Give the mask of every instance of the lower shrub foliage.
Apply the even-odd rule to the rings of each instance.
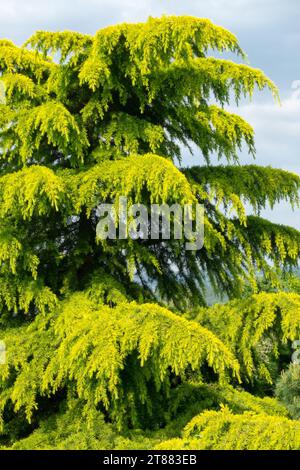
[[[226,406],[220,411],[207,411],[195,417],[189,422],[185,428],[181,439],[175,439],[163,442],[156,446],[156,449],[187,449],[210,450],[293,450],[300,449],[300,423],[283,417],[276,416],[269,416],[265,414],[259,414],[252,412],[245,412],[240,415],[233,414]]]
[[[7,363],[0,368],[0,399],[2,418],[0,441],[2,448],[74,449],[136,449],[140,448],[193,449],[278,449],[299,448],[299,423],[289,418],[298,418],[299,385],[298,381],[299,369],[294,366],[284,373],[277,383],[276,398],[250,393],[245,389],[256,376],[258,363],[254,359],[258,344],[263,334],[276,339],[276,348],[297,335],[297,323],[290,312],[289,300],[300,304],[298,294],[288,298],[285,294],[261,294],[248,299],[222,306],[223,318],[223,330],[214,328],[217,318],[218,306],[203,310],[192,321],[157,304],[130,302],[115,285],[94,293],[93,288],[71,295],[45,315],[41,314],[26,326],[15,318],[3,333],[7,351]],[[248,315],[256,315],[257,335],[253,338],[247,328]],[[236,317],[235,325],[229,316],[230,309]],[[246,344],[244,334],[250,340]]]

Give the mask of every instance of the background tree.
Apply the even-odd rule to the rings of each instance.
[[[6,40],[0,40],[0,73],[6,89],[6,104],[0,104],[0,276],[1,334],[7,345],[7,364],[0,368],[0,406],[3,412],[2,443],[7,446],[72,447],[75,443],[63,433],[76,434],[77,425],[85,415],[87,426],[78,436],[79,448],[106,447],[96,430],[100,427],[115,447],[132,445],[106,427],[104,420],[121,430],[139,428],[164,429],[177,434],[191,414],[183,405],[191,392],[191,385],[203,381],[236,384],[255,370],[225,337],[208,320],[206,327],[181,315],[205,305],[205,288],[207,277],[215,289],[231,297],[241,296],[246,282],[256,291],[258,272],[276,287],[279,271],[292,268],[298,264],[300,235],[295,229],[271,223],[259,217],[260,209],[284,199],[297,206],[300,180],[297,175],[281,170],[250,165],[239,166],[238,153],[244,144],[254,156],[254,131],[242,118],[223,109],[232,97],[238,103],[243,96],[251,96],[255,88],[268,88],[277,96],[276,87],[262,72],[243,64],[209,56],[210,51],[229,51],[245,58],[234,35],[206,20],[190,17],[164,17],[137,24],[123,24],[99,30],[94,37],[69,31],[58,33],[38,32],[21,48]],[[205,237],[203,250],[194,252],[185,251],[183,240],[96,240],[97,206],[102,201],[118,204],[119,196],[127,196],[129,203],[202,203],[205,207]],[[183,148],[194,149],[196,166],[186,169],[179,167]],[[286,329],[283,340],[298,334],[298,323],[291,328],[283,321]],[[225,401],[220,391],[208,408]],[[209,160],[215,152],[222,164],[213,167]],[[251,204],[255,215],[246,216],[245,203]],[[198,409],[205,409],[205,399],[200,395]],[[271,303],[271,311],[276,312],[276,302]]]

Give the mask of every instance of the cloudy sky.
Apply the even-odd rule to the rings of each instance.
[[[230,30],[238,36],[241,45],[248,55],[250,64],[263,70],[279,87],[282,103],[281,107],[274,103],[272,97],[265,93],[255,96],[251,103],[243,103],[238,112],[255,127],[257,152],[256,163],[283,168],[300,174],[300,62],[299,58],[300,46],[300,4],[299,0],[204,0],[40,0],[0,0],[0,37],[8,38],[21,45],[35,30],[42,29],[54,31],[69,29],[93,34],[98,28],[124,21],[143,21],[149,16],[159,16],[163,14],[185,14],[208,18]],[[293,212],[283,203],[272,212],[266,211],[264,215],[274,221],[295,226],[300,229],[300,210]],[[247,155],[242,155],[242,161],[247,162],[251,161]],[[191,160],[187,156],[187,163],[197,163],[196,159]]]

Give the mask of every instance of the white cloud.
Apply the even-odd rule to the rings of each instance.
[[[279,132],[288,137],[300,137],[300,81],[294,81],[297,88],[292,91],[289,97],[286,98],[281,101],[281,105],[270,101],[270,102],[261,103],[257,102],[242,106],[239,110],[242,115],[246,117],[257,130],[261,133],[275,135]]]
[[[262,102],[257,96],[253,103],[245,104],[238,108],[231,108],[231,111],[238,113],[250,123],[254,128],[256,137],[257,159],[257,164],[265,164],[283,168],[300,173],[300,81],[294,81],[295,88],[290,90],[290,95],[281,100],[281,105],[271,100],[265,101],[265,97]]]
[[[300,14],[300,4],[295,0],[289,0],[289,5],[283,5],[282,0],[266,0],[262,2],[258,0],[195,0],[172,0],[144,0],[140,2],[133,0],[38,0],[0,0],[0,30],[2,35],[10,36],[18,41],[23,40],[37,29],[45,28],[55,30],[59,28],[80,29],[84,32],[92,32],[104,26],[122,21],[135,21],[145,20],[149,15],[158,16],[165,14],[189,14],[201,17],[209,17],[214,21],[227,27],[239,31],[243,28],[259,29],[268,24],[282,24],[285,20],[293,18]],[[289,14],[293,10],[293,17]]]

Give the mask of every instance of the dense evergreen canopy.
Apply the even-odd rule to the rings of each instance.
[[[7,346],[7,363],[0,366],[0,407],[2,411],[1,445],[18,448],[109,448],[152,447],[169,438],[179,438],[165,445],[182,447],[181,430],[192,417],[209,408],[186,427],[183,436],[190,448],[212,448],[219,445],[224,422],[228,424],[231,448],[247,445],[235,440],[243,427],[257,427],[257,435],[277,425],[287,433],[296,433],[292,446],[299,447],[299,429],[288,417],[286,409],[271,398],[262,399],[236,388],[263,381],[263,391],[275,380],[273,362],[287,342],[298,338],[300,323],[300,297],[296,294],[258,294],[258,273],[278,288],[281,272],[297,266],[300,252],[300,234],[293,228],[268,222],[260,217],[260,210],[286,199],[293,207],[299,204],[300,177],[287,171],[253,165],[239,166],[239,151],[245,146],[254,155],[254,131],[246,121],[224,109],[230,101],[252,96],[254,90],[268,88],[277,100],[277,88],[261,71],[239,62],[246,58],[233,34],[205,19],[171,16],[136,24],[123,24],[101,29],[93,36],[68,31],[56,33],[37,31],[22,48],[7,40],[0,40],[0,74],[6,90],[6,101],[0,105],[0,336]],[[102,201],[117,204],[120,196],[126,196],[131,203],[202,203],[205,208],[205,238],[202,250],[186,252],[183,240],[100,240],[96,238],[97,207]],[[241,298],[247,285],[255,296],[209,309],[204,301],[207,279],[219,294]],[[266,438],[248,440],[253,447],[289,445],[279,435],[271,442]],[[192,149],[194,167],[181,169],[182,150]],[[216,442],[198,443],[196,428],[208,435],[217,429]],[[228,51],[239,56],[238,63],[209,55]],[[263,340],[271,342],[271,354],[260,355]],[[211,156],[218,154],[219,166],[211,165]],[[254,209],[252,216],[246,216],[246,204]],[[235,413],[219,409],[224,402]],[[245,405],[238,405],[240,394],[245,398]],[[144,429],[137,437],[134,428]],[[78,430],[84,416],[86,424]]]

